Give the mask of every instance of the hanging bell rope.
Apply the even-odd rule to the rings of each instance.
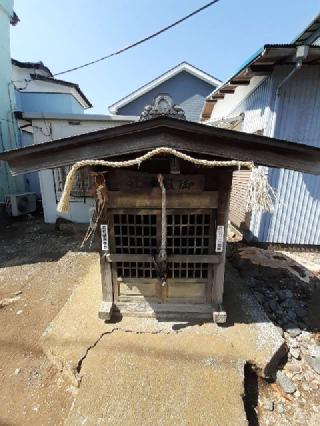
[[[167,254],[166,255],[167,245],[167,225],[166,204],[166,189],[164,183],[164,179],[162,174],[158,174],[158,180],[161,191],[162,197],[162,201],[161,218],[162,216],[161,225],[161,240],[160,257],[166,260]]]
[[[159,275],[163,288],[166,284],[167,278],[167,223],[166,200],[166,189],[164,183],[164,179],[162,174],[158,174],[158,180],[161,191],[162,202],[161,205],[162,206],[161,213],[161,246],[156,260],[157,268]]]
[[[160,147],[150,151],[143,155],[130,160],[120,161],[96,160],[86,160],[80,161],[74,164],[68,173],[64,187],[63,193],[57,207],[57,211],[61,213],[67,213],[69,209],[70,194],[76,177],[76,174],[81,168],[91,166],[99,166],[115,168],[131,167],[136,165],[140,166],[142,162],[150,159],[155,156],[162,154],[173,155],[178,158],[198,166],[213,168],[216,167],[237,167],[239,171],[243,168],[251,169],[253,172],[249,182],[249,196],[247,206],[248,211],[256,210],[269,211],[272,205],[272,200],[274,193],[267,181],[266,177],[259,170],[255,168],[253,162],[248,161],[228,160],[224,161],[214,160],[198,159],[169,147]]]

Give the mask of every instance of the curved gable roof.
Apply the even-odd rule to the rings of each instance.
[[[109,107],[109,111],[115,115],[120,107],[121,108],[136,99],[173,77],[182,72],[187,72],[192,75],[200,79],[213,86],[219,86],[222,82],[211,75],[190,64],[186,62],[183,62],[172,68],[158,77],[152,80],[148,83],[142,86],[128,95],[116,102]]]

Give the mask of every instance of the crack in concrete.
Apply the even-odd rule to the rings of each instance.
[[[168,330],[164,329],[150,330],[145,330],[130,328],[119,327],[115,327],[110,330],[104,332],[100,334],[93,344],[88,346],[83,356],[80,358],[74,371],[74,375],[78,383],[78,387],[80,387],[83,376],[81,375],[81,371],[83,366],[83,362],[85,361],[91,350],[95,348],[105,335],[109,335],[115,332],[119,331],[124,333],[143,334],[162,334],[166,335],[173,334],[180,334],[185,331],[185,327],[178,329],[172,329]],[[277,368],[278,362],[274,363],[272,359],[266,368],[262,368],[252,359],[248,360],[248,359],[243,361],[251,367],[259,377],[264,378],[271,375],[269,369],[276,370]],[[275,354],[273,358],[279,359]],[[229,341],[229,339],[224,338],[224,340]],[[232,348],[234,346],[231,342]]]
[[[79,386],[80,386],[82,378],[80,375],[83,363],[87,357],[90,351],[96,347],[101,340],[105,335],[111,334],[116,331],[121,331],[125,333],[144,334],[176,334],[181,333],[181,330],[165,331],[164,330],[146,331],[128,329],[124,329],[120,327],[114,327],[113,329],[105,332],[101,333],[95,342],[87,348],[85,353],[79,360],[77,364],[77,366],[75,370]]]
[[[91,350],[91,349],[95,348],[104,335],[113,333],[116,329],[112,329],[112,330],[104,332],[103,333],[99,335],[98,339],[91,345],[87,348],[85,353],[80,359],[77,364],[76,371],[79,376],[82,366],[83,362],[86,358]],[[81,382],[81,377],[80,380]]]

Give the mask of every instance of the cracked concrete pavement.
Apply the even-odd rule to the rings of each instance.
[[[242,401],[243,383],[243,360],[236,360],[230,356],[230,346],[224,342],[217,342],[208,335],[200,335],[189,333],[158,334],[125,332],[120,330],[104,335],[94,349],[89,352],[81,369],[82,379],[79,393],[66,421],[66,425],[84,424],[89,425],[103,424],[114,425],[189,425],[193,424],[202,425],[214,424],[225,425],[246,425],[247,423]]]
[[[97,255],[83,280],[75,289],[71,297],[41,337],[41,346],[50,360],[78,390],[66,424],[156,424],[204,424],[235,425],[247,424],[242,399],[243,392],[244,364],[248,361],[255,365],[261,375],[269,375],[285,351],[284,342],[279,331],[268,319],[242,284],[236,271],[229,267],[226,274],[226,307],[228,314],[228,324],[223,328],[211,323],[195,324],[172,322],[159,322],[155,319],[126,318],[116,323],[103,323],[97,316],[101,296],[99,260]]]

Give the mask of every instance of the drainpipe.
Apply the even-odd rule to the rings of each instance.
[[[301,45],[296,47],[296,53],[295,57],[296,63],[293,69],[289,73],[278,85],[276,91],[276,99],[275,99],[273,115],[271,129],[269,136],[274,137],[278,109],[279,105],[281,90],[282,88],[287,82],[297,71],[301,69],[303,62],[303,60],[307,58],[309,51],[309,46],[305,45]]]

